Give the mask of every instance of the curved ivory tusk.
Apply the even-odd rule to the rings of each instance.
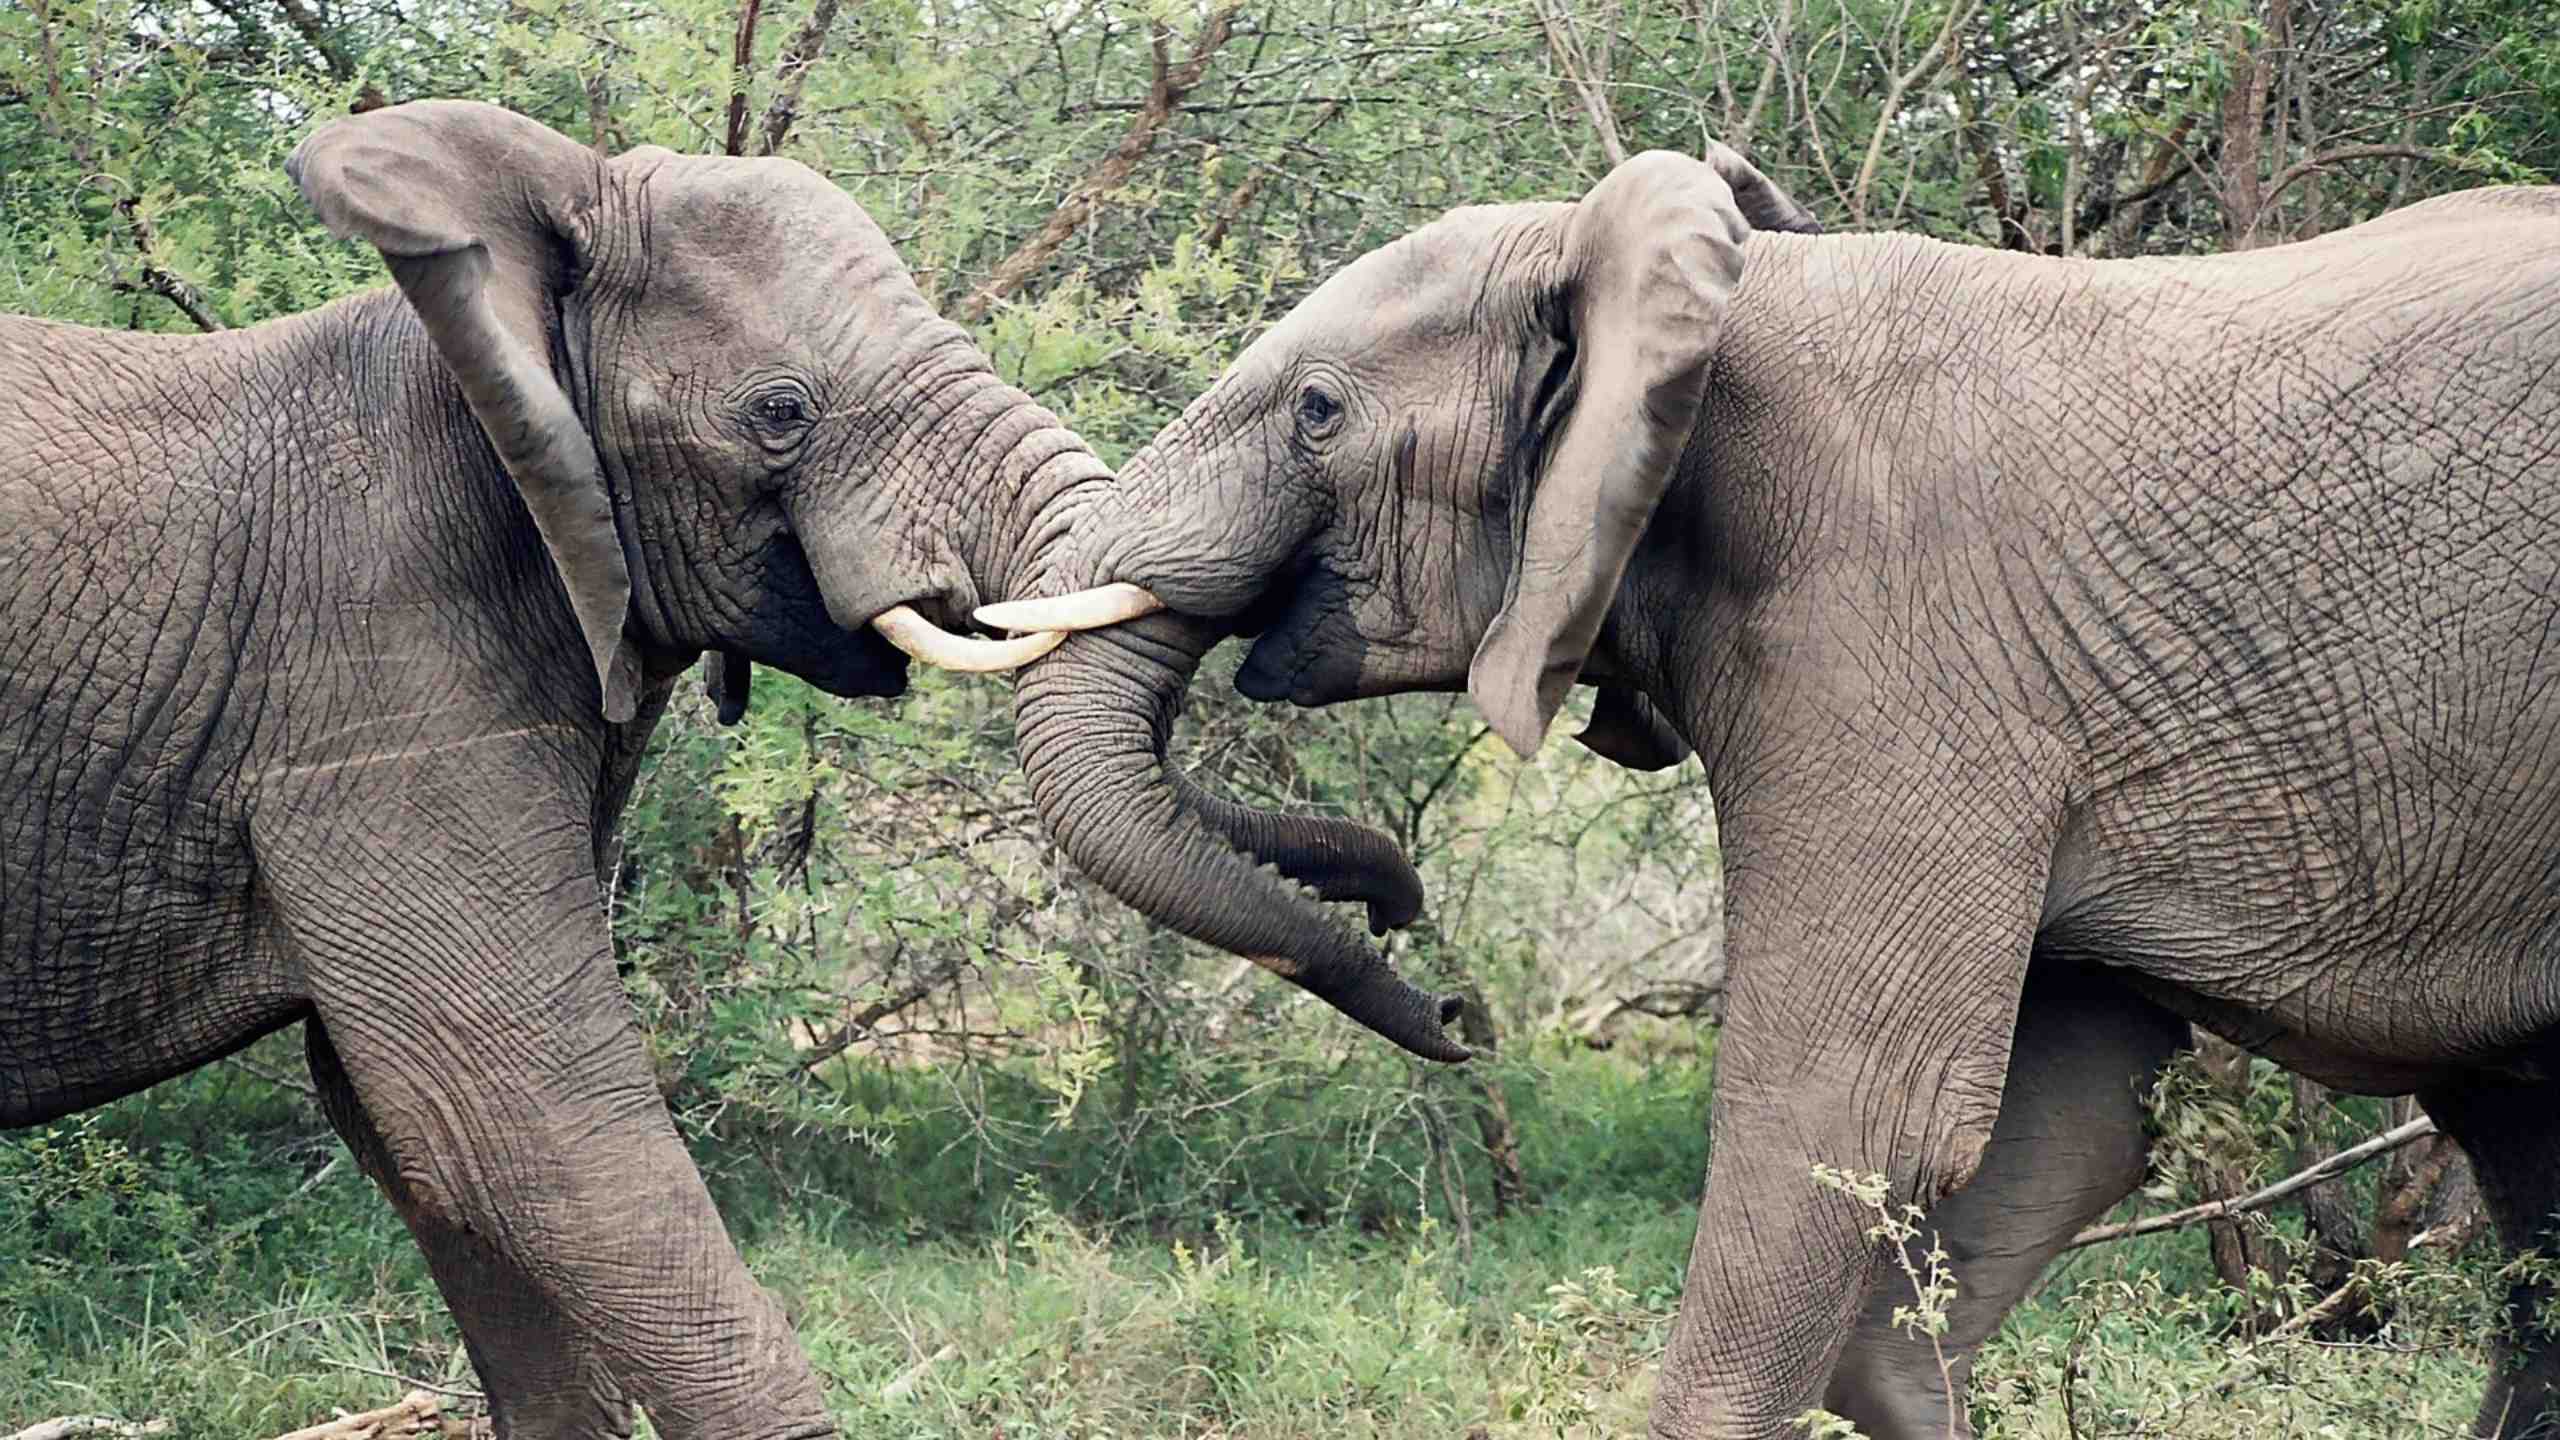
[[[1084,631],[1111,626],[1164,610],[1166,604],[1141,586],[1124,582],[1116,582],[1058,597],[1010,601],[978,607],[973,618],[988,627],[1020,633],[1039,631]]]
[[[884,612],[870,622],[873,628],[899,650],[919,661],[945,669],[975,673],[995,672],[1019,668],[1049,653],[1067,638],[1064,631],[1045,631],[1004,640],[989,640],[952,634],[933,624],[912,608],[901,604]]]

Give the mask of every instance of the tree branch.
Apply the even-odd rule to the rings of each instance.
[[[1063,199],[1041,229],[998,264],[987,280],[958,306],[959,317],[966,322],[978,322],[996,302],[1014,293],[1095,215],[1104,199],[1124,185],[1156,141],[1185,96],[1198,85],[1212,56],[1225,43],[1240,4],[1228,3],[1213,11],[1180,64],[1171,62],[1168,51],[1169,29],[1159,21],[1150,25],[1152,80],[1146,106],[1134,116],[1115,148]]]
[[[839,8],[839,0],[817,0],[809,19],[788,40],[776,69],[774,94],[761,121],[760,155],[777,155],[796,117],[808,74],[822,53]]]
[[[1865,224],[1874,177],[1881,162],[1886,139],[1894,124],[1903,119],[1902,100],[1912,87],[1926,82],[1945,62],[1951,51],[1953,38],[1969,18],[1978,0],[1958,0],[1950,7],[1939,35],[1908,69],[1892,77],[1851,192],[1852,219],[1855,224]]]
[[[2293,163],[2278,173],[2265,189],[2263,200],[2269,206],[2289,187],[2327,167],[2355,160],[2384,158],[2408,161],[2430,161],[2459,169],[2463,162],[2440,149],[2425,146],[2386,143],[2345,146]]]
[[[278,6],[291,26],[319,56],[331,77],[342,82],[352,79],[356,73],[356,66],[344,49],[329,33],[325,22],[306,0],[278,0]]]
[[[748,94],[756,28],[760,15],[762,0],[742,0],[733,46],[732,89],[728,106],[724,153],[731,156],[745,155],[748,132]]]
[[[1213,251],[1226,240],[1234,224],[1258,194],[1269,171],[1260,165],[1250,169],[1246,178],[1221,206],[1202,238],[1202,248]],[[1314,122],[1291,143],[1303,144],[1344,112],[1352,97],[1337,97],[1328,101]]]
[[[2379,1156],[2414,1141],[2438,1133],[2433,1120],[2423,1116],[2375,1136],[2280,1181],[2236,1199],[2209,1202],[2141,1220],[2087,1228],[2073,1236],[2066,1249],[2190,1226],[2262,1209],[2296,1193],[2347,1172]]]
[[[71,1440],[75,1437],[92,1436],[112,1437],[116,1440],[133,1440],[137,1437],[156,1436],[170,1432],[173,1423],[164,1418],[143,1422],[130,1422],[103,1416],[62,1416],[31,1425],[0,1440]]]
[[[1584,50],[1569,30],[1560,0],[1538,0],[1536,11],[1550,51],[1567,82],[1579,100],[1612,167],[1624,163],[1628,154],[1605,91],[1607,54],[1607,21],[1602,21],[1604,36],[1601,51],[1596,58]]]
[[[110,277],[109,288],[120,293],[152,293],[162,296],[188,317],[200,330],[210,333],[230,328],[195,286],[159,263],[154,252],[155,236],[147,219],[141,214],[133,198],[118,199],[113,208],[126,219],[135,251],[139,257],[137,268],[138,279]]]

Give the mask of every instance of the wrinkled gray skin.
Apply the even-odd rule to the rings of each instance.
[[[1925,1348],[1889,1330],[1904,1285],[1864,1233],[1870,1217],[1810,1180],[1815,1162],[1889,1176],[1895,1196],[1929,1206],[1962,1288],[1949,1341],[1959,1368],[2076,1229],[2138,1182],[2145,1146],[2136,1094],[2198,1023],[2333,1087],[2416,1094],[2472,1156],[2504,1241],[2533,1245],[2560,1201],[2560,247],[2560,190],[2500,189],[2450,196],[2305,244],[2204,260],[2074,263],[1887,236],[1803,236],[1804,214],[1728,153],[1704,163],[1655,153],[1628,161],[1577,204],[1465,208],[1350,265],[1297,307],[1122,473],[1117,498],[1080,518],[1066,584],[1141,583],[1196,627],[1260,633],[1237,683],[1249,696],[1308,704],[1465,683],[1504,739],[1531,750],[1576,677],[1601,686],[1590,744],[1631,765],[1701,756],[1718,808],[1729,896],[1731,978],[1700,1227],[1653,1414],[1661,1436],[1777,1437],[1817,1402],[1888,1438],[1960,1431]],[[2560,1356],[2539,1342],[2496,1367],[2481,1433],[2536,1434],[2555,1412]],[[1067,645],[1022,681],[1024,734],[1037,700],[1147,673],[1108,630]]]
[[[864,624],[901,601],[950,623],[1031,572],[1103,467],[926,303],[881,233],[849,198],[800,165],[636,151],[611,160],[492,106],[426,102],[335,122],[302,146],[289,168],[332,229],[378,246],[401,285],[256,329],[182,340],[0,318],[0,1125],[33,1125],[196,1067],[299,1019],[331,1120],[412,1228],[460,1325],[503,1436],[626,1435],[636,1401],[664,1435],[729,1439],[828,1434],[818,1387],[774,1303],[744,1271],[661,1104],[616,976],[598,885],[641,750],[683,669],[715,650],[723,712],[742,709],[749,664],[778,665],[842,696],[899,694],[906,662]],[[1253,816],[1192,797],[1242,845],[1397,924],[1419,907],[1419,884],[1386,843],[1348,826]]]

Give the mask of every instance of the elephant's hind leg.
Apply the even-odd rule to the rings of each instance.
[[[2189,1036],[2188,1026],[2102,975],[2034,963],[2029,970],[1999,1114],[1979,1172],[1926,1217],[1915,1264],[1934,1232],[1958,1286],[1941,1343],[1949,1367],[1943,1375],[1932,1344],[1893,1326],[1893,1310],[1914,1303],[1910,1284],[1898,1267],[1886,1267],[1829,1381],[1824,1407],[1855,1422],[1873,1440],[1923,1440],[1970,1435],[1962,1394],[1975,1353],[2080,1228],[2106,1212],[2141,1181],[2148,1152],[2141,1095]]]
[[[603,1355],[546,1299],[539,1285],[488,1242],[416,1201],[401,1178],[390,1148],[366,1111],[320,1020],[309,1020],[305,1036],[310,1068],[325,1112],[367,1175],[380,1187],[406,1221],[464,1335],[466,1348],[490,1404],[498,1434],[514,1437],[628,1437],[632,1411],[608,1373]]]
[[[2428,1115],[2463,1147],[2475,1170],[2483,1199],[2503,1243],[2516,1252],[2538,1251],[2547,1258],[2560,1256],[2560,1082],[2520,1083],[2506,1077],[2484,1076],[2456,1085],[2420,1091],[2419,1098]],[[2496,1345],[2475,1434],[2500,1440],[2545,1440],[2560,1436],[2560,1340],[2548,1328],[2560,1323],[2560,1297],[2551,1285],[2519,1280],[2507,1296],[2508,1336]]]

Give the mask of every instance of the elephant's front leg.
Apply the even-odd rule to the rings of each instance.
[[[2011,1034],[2049,858],[2049,829],[2023,794],[1997,798],[1985,783],[1930,770],[1843,774],[1807,762],[1772,770],[1725,819],[1731,988],[1719,1052],[1709,1173],[1684,1293],[1653,1405],[1652,1428],[1662,1438],[1764,1440],[1801,1433],[1796,1419],[1816,1405],[1885,1261],[1873,1211],[1815,1178],[1817,1165],[1886,1179],[1890,1205],[1928,1207],[1973,1175],[1997,1118]]]
[[[631,1408],[613,1379],[600,1346],[547,1301],[533,1276],[512,1264],[501,1250],[449,1217],[417,1205],[403,1183],[390,1146],[364,1109],[321,1020],[307,1021],[306,1050],[322,1107],[366,1174],[373,1178],[409,1226],[464,1337],[467,1354],[491,1407],[497,1432],[510,1436],[627,1438],[632,1428]]]
[[[294,819],[254,838],[282,933],[301,968],[379,1176],[425,1245],[439,1285],[466,1330],[508,1437],[618,1434],[634,1401],[664,1437],[783,1440],[832,1434],[816,1381],[775,1302],[746,1273],[662,1104],[612,964],[581,807],[522,799],[540,790],[528,774],[454,793],[423,779],[404,787],[395,824],[379,800],[360,822],[330,826],[294,806]],[[509,805],[470,803],[503,793]]]

